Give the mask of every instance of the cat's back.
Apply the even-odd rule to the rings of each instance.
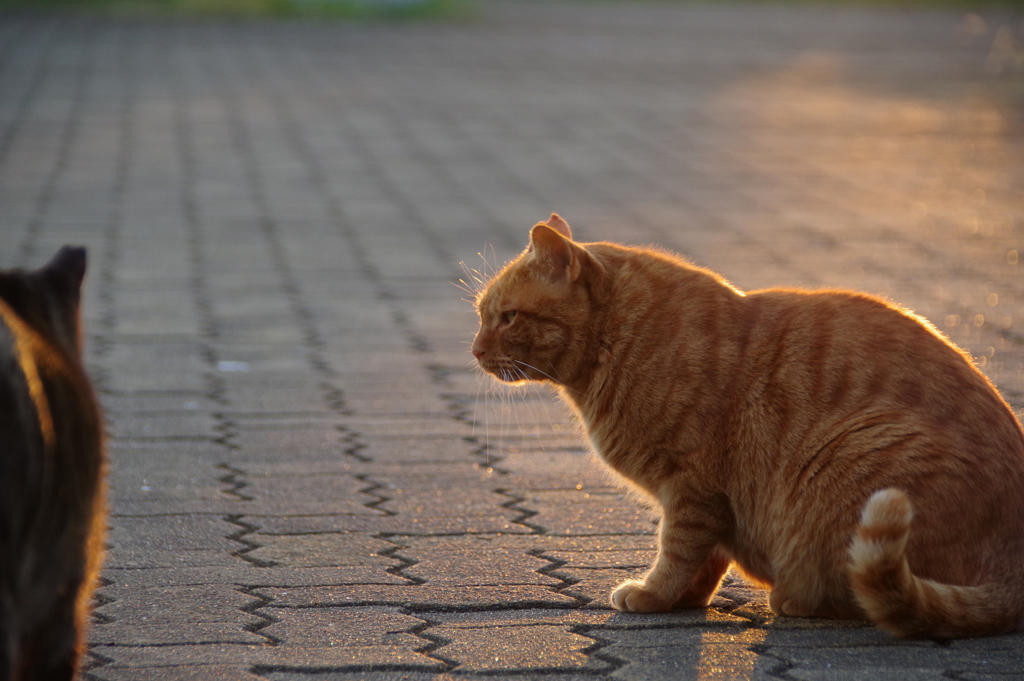
[[[0,551],[15,550],[16,528],[24,523],[29,512],[25,507],[24,497],[33,487],[25,488],[42,474],[41,466],[46,439],[52,439],[52,428],[48,427],[49,410],[37,366],[30,350],[34,340],[30,331],[4,300],[0,297],[0,448],[0,511],[4,525],[0,532]],[[0,563],[0,575],[7,577],[4,566]]]
[[[101,442],[101,419],[95,398],[78,357],[68,354],[53,334],[37,329],[0,296],[0,471],[0,488],[5,490],[0,503],[6,525],[32,522],[32,517],[44,515],[46,505],[59,507],[61,502],[76,503],[80,501],[73,485],[61,486],[61,466],[75,470],[90,469],[89,479],[95,477],[99,467],[99,449]],[[29,536],[12,529],[11,533],[0,533],[0,543],[10,546],[20,537]],[[60,512],[52,512],[55,523]]]
[[[925,320],[871,295],[840,291],[765,290],[746,295],[749,310],[748,367],[743,388],[745,413],[771,434],[772,448],[759,448],[765,457],[784,461],[777,470],[796,489],[808,483],[826,461],[849,463],[833,467],[839,487],[864,467],[881,487],[886,480],[924,491],[941,479],[969,481],[972,488],[1006,492],[995,496],[1011,503],[1024,529],[1024,502],[1014,490],[1024,489],[1024,434],[1012,410],[970,359]],[[849,457],[821,452],[850,452]]]
[[[85,269],[85,250],[65,247],[46,267],[35,271],[0,271],[0,679],[73,678],[83,646],[82,633],[95,578],[100,566],[105,530],[104,458],[101,414],[81,362],[79,314],[80,287]]]
[[[887,405],[936,419],[944,424],[964,419],[991,425],[984,413],[994,411],[1000,415],[998,421],[1020,434],[1011,412],[986,376],[975,367],[972,360],[926,320],[906,310],[871,295],[841,290],[809,291],[785,289],[771,289],[746,293],[746,337],[742,340],[749,352],[753,373],[767,385],[783,385],[823,407],[839,408],[868,398],[873,405]],[[978,414],[971,411],[972,404],[978,407]]]
[[[70,456],[87,460],[92,457],[68,453],[77,448],[93,449],[92,443],[99,444],[101,427],[98,405],[82,365],[79,311],[80,289],[85,267],[85,250],[66,246],[42,269],[29,272],[18,270],[0,271],[0,437],[4,443],[3,466],[21,464],[20,458],[27,457],[34,463],[23,471],[24,476],[43,475],[49,471],[36,470],[40,462]],[[23,493],[40,493],[46,486],[33,485]],[[0,484],[15,485],[16,481],[5,478]]]

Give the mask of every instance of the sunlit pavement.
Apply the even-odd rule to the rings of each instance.
[[[612,585],[652,560],[653,524],[591,461],[569,416],[544,390],[497,391],[472,370],[468,348],[477,320],[457,283],[465,267],[486,273],[524,246],[529,226],[557,210],[583,239],[662,244],[721,272],[743,289],[780,285],[852,287],[890,297],[924,315],[970,352],[1016,408],[1024,407],[1024,47],[1020,16],[787,5],[495,2],[474,22],[445,24],[177,23],[0,16],[0,266],[35,266],[65,242],[86,244],[91,258],[86,300],[90,365],[111,423],[111,544],[91,637],[91,679],[436,679],[440,678],[805,679],[1019,679],[1024,673],[1024,635],[940,644],[895,640],[863,623],[774,618],[762,593],[731,577],[709,611],[650,616],[616,614],[606,603]]]

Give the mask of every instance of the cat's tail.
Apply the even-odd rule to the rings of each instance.
[[[865,505],[849,554],[851,561],[851,585],[857,601],[878,626],[898,636],[918,636],[934,638],[955,638],[1006,633],[1017,629],[1020,613],[1009,609],[1005,596],[996,585],[958,586],[943,584],[916,576],[911,572],[905,553],[913,513],[909,499],[902,491],[890,488],[875,492]]]

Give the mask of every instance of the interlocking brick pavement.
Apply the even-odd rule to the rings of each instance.
[[[1024,123],[1021,15],[778,4],[553,3],[485,1],[479,18],[463,23],[174,22],[0,14],[0,266],[36,266],[66,241],[90,247],[85,303],[90,367],[105,406],[111,433],[111,544],[95,611],[88,676],[93,679],[429,680],[454,678],[653,679],[1024,679],[1024,636],[953,642],[897,641],[864,623],[775,618],[760,591],[730,576],[709,610],[646,616],[612,612],[606,598],[613,584],[646,568],[654,552],[653,520],[592,462],[570,414],[542,388],[502,390],[475,374],[467,351],[476,320],[457,283],[467,267],[489,273],[524,246],[529,225],[558,210],[584,239],[661,244],[721,272],[744,289],[778,285],[851,287],[889,296],[923,314],[969,351],[1017,409],[1024,407]]]

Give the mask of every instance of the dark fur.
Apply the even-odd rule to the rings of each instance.
[[[48,265],[36,271],[0,271],[0,681],[66,680],[76,676],[84,644],[84,631],[105,537],[104,457],[101,415],[81,361],[80,292],[87,258],[83,248],[63,247]]]

